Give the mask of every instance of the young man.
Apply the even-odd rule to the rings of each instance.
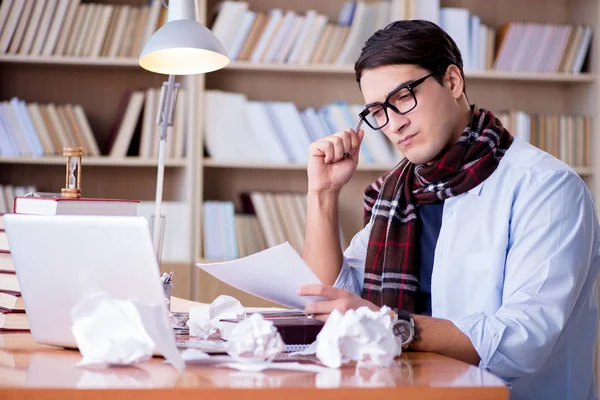
[[[369,114],[363,119],[374,129],[379,128],[406,157],[398,166],[368,187],[365,193],[365,228],[354,237],[348,249],[342,254],[338,233],[338,196],[343,186],[351,179],[357,167],[359,146],[365,132],[350,129],[315,142],[310,146],[307,230],[303,257],[325,285],[301,287],[300,295],[322,295],[330,300],[307,305],[305,312],[324,320],[334,308],[343,311],[364,306],[377,310],[384,305],[411,313],[419,335],[410,349],[439,353],[483,367],[510,382],[513,398],[550,399],[595,399],[593,374],[594,346],[598,312],[595,280],[599,271],[599,228],[592,198],[582,179],[567,165],[518,138],[514,138],[491,112],[468,104],[461,55],[453,40],[435,24],[423,21],[398,21],[375,33],[366,43],[354,68]]]

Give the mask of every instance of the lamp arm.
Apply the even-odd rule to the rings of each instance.
[[[175,83],[175,75],[169,75],[168,82],[163,83],[163,89],[161,95],[161,99],[158,117],[158,122],[160,125],[160,137],[158,155],[158,161],[155,210],[155,216],[153,234],[153,244],[158,258],[159,246],[159,235],[162,230],[162,222],[161,215],[164,175],[165,154],[166,150],[167,131],[168,127],[173,125],[173,117],[176,104],[177,90]],[[164,89],[166,84],[166,94]]]

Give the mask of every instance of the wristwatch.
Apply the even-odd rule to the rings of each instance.
[[[392,330],[398,344],[403,350],[407,349],[413,341],[415,333],[415,329],[414,320],[410,316],[409,312],[402,310],[394,309],[397,316],[396,320],[392,324]]]

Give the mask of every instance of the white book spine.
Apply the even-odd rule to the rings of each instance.
[[[280,63],[284,63],[290,54],[293,48],[293,46],[297,41],[305,21],[305,16],[301,15],[297,15],[290,33],[283,44],[280,50],[276,56],[276,62]]]
[[[250,60],[254,63],[259,63],[263,55],[266,50],[271,37],[275,31],[279,24],[283,16],[282,10],[278,9],[272,9],[270,12],[270,16],[269,21],[258,42],[254,50]]]
[[[36,130],[32,120],[25,102],[21,100],[16,103],[16,105],[21,116],[24,127],[30,139],[31,144],[33,149],[33,154],[37,156],[43,156],[44,152],[39,136]]]
[[[295,12],[291,11],[287,11],[284,16],[276,32],[274,32],[274,36],[264,54],[263,59],[264,62],[269,63],[274,61],[276,55],[279,51],[286,37],[289,33],[294,23],[296,16]]]
[[[229,54],[231,60],[237,60],[240,52],[248,36],[248,34],[256,18],[256,13],[252,11],[246,11],[240,27],[239,31],[233,41],[231,51]]]
[[[307,37],[317,16],[317,12],[311,9],[307,11],[302,29],[298,36],[297,40],[287,60],[288,63],[294,63],[296,62],[305,43]]]
[[[69,0],[59,0],[54,18],[45,44],[42,51],[42,55],[49,56],[53,53],[57,43],[62,26],[63,27],[68,7],[69,7]]]

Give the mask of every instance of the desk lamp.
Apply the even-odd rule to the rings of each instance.
[[[153,243],[157,256],[160,261],[159,234],[161,230],[161,208],[163,188],[165,155],[167,135],[167,127],[172,126],[178,86],[175,82],[175,75],[189,75],[210,72],[223,68],[228,65],[229,60],[224,47],[218,39],[209,29],[199,22],[198,4],[196,0],[170,0],[167,5],[165,0],[161,0],[163,6],[168,9],[167,23],[155,32],[145,45],[140,55],[138,62],[141,67],[152,72],[168,75],[168,81],[164,82],[162,86],[160,103],[156,123],[160,125],[160,135],[156,192],[156,204],[153,230]]]

